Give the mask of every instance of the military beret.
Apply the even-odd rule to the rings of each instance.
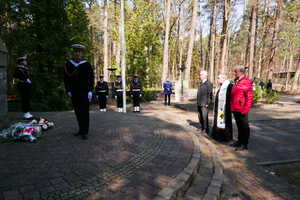
[[[82,45],[80,44],[79,44],[73,44],[71,47],[74,49],[81,49],[82,50],[86,48]]]

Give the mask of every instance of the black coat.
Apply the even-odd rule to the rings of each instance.
[[[203,106],[210,105],[210,104],[212,100],[212,90],[213,86],[211,82],[208,80],[206,80],[203,84],[202,81],[199,85],[198,91],[197,94],[197,105],[199,106]]]

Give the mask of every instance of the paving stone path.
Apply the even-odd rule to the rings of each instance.
[[[55,123],[54,129],[42,133],[37,143],[21,142],[0,143],[0,199],[157,199],[256,199],[300,199],[300,189],[293,186],[268,173],[256,164],[266,162],[273,162],[294,160],[300,159],[299,133],[300,125],[300,107],[296,102],[300,96],[286,96],[280,100],[281,105],[253,107],[250,113],[249,118],[251,129],[251,136],[248,151],[236,152],[228,143],[215,141],[209,135],[199,134],[197,130],[198,124],[196,107],[194,101],[173,104],[172,106],[164,106],[163,102],[157,101],[142,104],[140,113],[132,113],[131,105],[127,105],[127,113],[117,113],[115,106],[110,105],[106,113],[99,112],[96,104],[91,106],[89,138],[85,141],[78,137],[72,136],[78,129],[74,112],[35,112],[34,115],[43,117]],[[8,114],[12,122],[19,121],[20,113],[12,112]],[[237,131],[234,123],[234,138],[236,139]]]

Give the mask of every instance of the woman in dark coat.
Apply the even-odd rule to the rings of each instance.
[[[232,140],[232,118],[230,104],[231,92],[233,85],[227,80],[227,76],[224,74],[219,74],[217,80],[220,85],[217,89],[214,101],[214,115],[212,133],[212,137],[217,140],[220,141],[228,141]]]

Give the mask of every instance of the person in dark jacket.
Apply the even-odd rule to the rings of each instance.
[[[170,107],[170,96],[172,93],[172,82],[169,81],[169,77],[167,77],[165,82],[163,83],[165,98],[165,107],[167,104],[167,97],[168,99],[168,104]]]
[[[83,59],[82,60],[84,46],[79,44],[75,44],[71,46],[74,51],[74,58],[70,60],[65,64],[64,77],[64,82],[67,95],[71,98],[73,107],[76,115],[79,127],[79,132],[74,134],[74,136],[82,135],[82,139],[85,140],[88,138],[89,124],[89,103],[92,97],[94,86],[94,75],[92,67],[90,63]]]
[[[134,80],[131,82],[130,87],[130,92],[131,96],[133,99],[133,103],[134,111],[132,112],[140,112],[140,107],[139,103],[140,99],[142,96],[142,84],[139,80],[138,82],[138,76],[136,73],[134,76]]]
[[[209,133],[208,116],[209,106],[212,100],[212,90],[213,86],[211,82],[208,80],[207,79],[208,74],[207,71],[201,71],[200,73],[200,77],[201,81],[197,92],[197,97],[198,115],[200,128],[197,130],[204,133]]]
[[[217,80],[219,84],[219,86],[216,91],[214,102],[214,110],[213,108],[214,113],[212,133],[212,137],[217,140],[220,141],[228,141],[232,140],[232,119],[230,103],[231,95],[232,88],[233,86],[227,78],[228,77],[224,74],[219,74]]]
[[[234,115],[236,123],[238,130],[238,141],[230,145],[230,146],[234,147],[238,147],[235,149],[239,151],[245,150],[247,149],[248,141],[249,143],[250,133],[250,129],[248,119],[248,114],[251,108],[253,100],[253,92],[252,81],[247,78],[244,74],[245,70],[244,66],[240,65],[235,68],[234,73],[235,71],[236,82],[232,89],[231,98],[231,108],[232,112]]]
[[[100,74],[102,75],[99,75],[100,81],[97,82],[95,89],[96,96],[98,99],[100,112],[106,112],[106,108],[107,100],[109,94],[108,83],[105,81],[103,81],[104,75]]]
[[[123,88],[122,84],[121,75],[119,74],[116,75],[117,79],[115,83],[114,82],[115,93],[115,97],[117,100],[117,104],[118,112],[123,112]]]
[[[35,117],[34,116],[30,114],[29,110],[30,106],[31,86],[31,82],[30,73],[29,69],[26,67],[27,65],[26,57],[19,57],[17,60],[19,65],[17,67],[15,70],[14,75],[15,78],[19,80],[18,83],[18,89],[21,96],[21,102],[22,100],[21,106],[23,114],[23,119],[32,119]]]

